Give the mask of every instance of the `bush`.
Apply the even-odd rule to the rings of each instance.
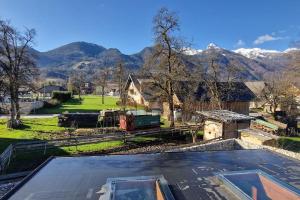
[[[71,92],[65,91],[53,91],[52,95],[52,99],[56,99],[60,101],[61,102],[65,102],[69,100],[69,98],[70,100],[72,96]]]
[[[52,108],[57,106],[61,104],[61,102],[59,100],[55,99],[51,99],[49,100],[44,102],[44,104],[43,108]]]

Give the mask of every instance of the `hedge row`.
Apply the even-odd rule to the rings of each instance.
[[[52,94],[52,99],[56,99],[61,102],[65,102],[72,98],[72,96],[71,92],[67,91],[53,91]]]

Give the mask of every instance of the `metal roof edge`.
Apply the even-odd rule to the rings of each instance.
[[[45,166],[53,159],[56,157],[54,156],[52,156],[50,157],[35,169],[23,179],[20,183],[15,186],[7,193],[3,196],[0,200],[7,200],[26,183],[36,174]]]

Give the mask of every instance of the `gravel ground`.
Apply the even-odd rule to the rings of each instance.
[[[138,147],[133,149],[126,150],[112,153],[110,154],[130,154],[147,153],[155,153],[164,152],[168,150],[175,149],[173,148],[178,148],[179,144],[177,143],[166,143],[162,144],[156,144],[142,147]]]

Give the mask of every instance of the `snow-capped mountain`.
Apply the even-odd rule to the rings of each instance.
[[[290,48],[286,49],[285,51],[282,52],[287,53],[298,51],[300,51],[300,49],[298,48]]]
[[[289,64],[291,57],[291,55],[297,52],[300,52],[300,49],[294,48],[289,48],[283,51],[270,50],[257,48],[248,49],[244,48],[239,49],[232,51],[246,57],[257,61],[263,63],[268,66],[272,67],[275,69],[282,68],[280,69],[286,68]]]
[[[225,68],[231,65],[238,66],[241,70],[243,78],[248,79],[260,79],[265,73],[270,72],[280,71],[284,69],[289,65],[291,57],[290,55],[296,52],[300,53],[300,49],[292,48],[283,51],[269,50],[257,48],[248,49],[242,48],[235,50],[228,50],[220,47],[213,43],[210,43],[205,50],[190,49],[186,55],[194,57],[192,60],[200,61],[194,65],[201,64],[203,66],[209,59],[214,58],[221,68]]]
[[[234,50],[235,53],[238,53],[248,58],[255,59],[259,57],[262,57],[275,56],[281,53],[283,53],[282,52],[274,50],[270,50],[258,48],[242,48]]]
[[[209,43],[211,44],[208,44],[207,49],[221,49],[219,46],[213,43]]]
[[[183,51],[184,54],[189,55],[194,55],[198,54],[202,52],[202,50],[198,49],[200,50],[189,48],[184,48]]]
[[[66,74],[75,69],[83,69],[93,74],[93,70],[103,67],[114,67],[121,59],[127,69],[134,71],[139,70],[143,65],[147,56],[153,51],[153,47],[147,47],[135,54],[129,55],[124,54],[117,49],[113,48],[105,48],[99,45],[83,42],[74,42],[47,52],[39,52],[33,49],[32,50],[37,56],[37,65],[44,71],[51,74],[55,73]],[[185,62],[188,67],[199,66],[207,67],[209,64],[211,59],[215,59],[215,63],[218,63],[221,69],[231,66],[237,66],[241,71],[241,77],[248,80],[256,80],[261,78],[263,74],[272,71],[279,71],[286,68],[293,57],[300,57],[300,50],[295,48],[291,48],[284,51],[267,50],[258,48],[248,49],[243,48],[232,51],[220,47],[213,43],[211,43],[204,49],[196,49],[188,48],[184,49],[186,56],[183,57]]]
[[[233,50],[231,51],[244,56],[251,59],[267,58],[271,59],[274,57],[282,56],[287,53],[289,53],[295,51],[300,51],[300,49],[296,48],[289,48],[283,51],[271,50],[267,49],[255,48],[238,48],[240,49]],[[187,48],[185,52],[186,55],[193,55],[200,54],[204,51],[200,49]],[[222,49],[222,48],[213,43],[209,43],[206,49],[206,50],[211,49]]]
[[[201,54],[203,51],[202,49],[195,49],[188,47],[190,48],[184,48],[184,52],[183,52],[184,54],[192,56],[193,55]],[[209,43],[207,46],[206,50],[209,49],[221,49],[219,46],[213,43]]]

